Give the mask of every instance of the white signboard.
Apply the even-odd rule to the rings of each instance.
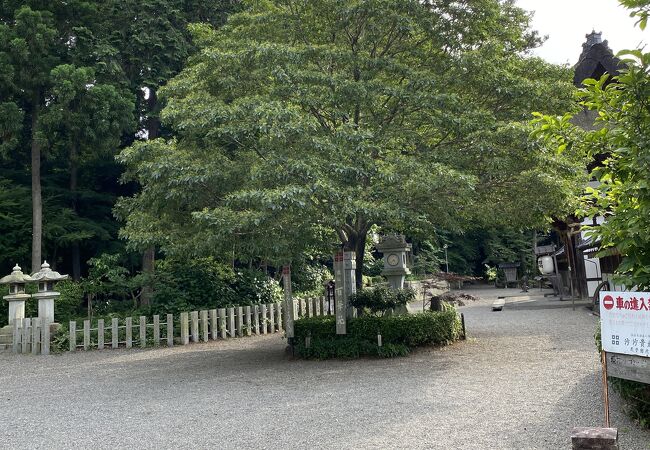
[[[650,292],[600,292],[600,310],[602,346],[605,351],[609,352],[647,357],[650,357]]]

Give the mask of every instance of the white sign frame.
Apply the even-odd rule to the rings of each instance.
[[[603,350],[607,352],[637,356],[646,358],[650,357],[650,292],[634,292],[600,291],[600,311],[601,339]]]

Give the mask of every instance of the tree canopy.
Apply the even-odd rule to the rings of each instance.
[[[459,2],[358,0],[353,2],[277,0],[245,2],[244,11],[231,16],[225,26],[217,30],[202,24],[191,28],[200,51],[189,60],[188,66],[161,91],[168,103],[161,116],[175,133],[175,138],[138,143],[122,152],[119,158],[127,167],[126,180],[137,180],[143,187],[138,196],[120,201],[119,209],[127,221],[122,234],[135,244],[156,243],[168,252],[214,253],[235,252],[239,258],[287,261],[311,245],[330,246],[340,244],[354,251],[362,261],[368,231],[377,224],[385,231],[403,231],[415,236],[428,236],[439,228],[458,229],[484,222],[531,226],[543,224],[546,218],[570,209],[567,199],[575,192],[578,160],[546,150],[529,139],[527,121],[531,111],[558,112],[570,108],[571,94],[569,71],[526,55],[541,40],[528,28],[529,16],[511,2],[476,0]]]

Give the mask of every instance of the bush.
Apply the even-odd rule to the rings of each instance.
[[[183,261],[172,259],[162,260],[156,270],[154,281],[154,293],[152,305],[154,313],[176,313],[197,309],[219,308],[236,305],[248,305],[264,303],[274,303],[282,300],[282,291],[277,282],[273,280],[260,271],[249,269],[233,269],[228,265],[217,262],[211,258],[200,258],[188,261]]]
[[[385,357],[404,356],[413,348],[426,345],[445,345],[459,338],[461,331],[461,323],[455,310],[440,312],[427,312],[409,315],[391,316],[366,316],[347,320],[347,335],[336,335],[336,327],[335,316],[322,316],[302,319],[295,321],[295,343],[298,354],[305,358],[323,359],[334,358],[357,358],[361,356],[374,356]],[[382,347],[377,347],[377,333],[382,335]],[[310,338],[310,347],[306,347],[306,337]]]
[[[387,287],[378,287],[371,289],[365,289],[350,296],[349,303],[352,307],[357,308],[376,315],[383,315],[387,312],[399,307],[404,306],[409,302],[415,300],[415,292],[411,289],[406,289],[394,290]]]

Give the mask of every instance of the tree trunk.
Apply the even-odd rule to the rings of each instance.
[[[152,276],[155,270],[155,247],[150,247],[144,251],[142,259],[142,269],[143,273]],[[141,306],[149,306],[153,292],[152,285],[148,282],[142,289],[142,293],[140,299]]]
[[[356,247],[354,250],[356,254],[356,268],[355,272],[356,284],[357,291],[360,291],[363,287],[363,272],[365,253],[365,248],[367,237],[367,232],[363,232],[358,235],[356,243]]]
[[[346,251],[351,251],[355,252],[356,267],[355,274],[355,283],[357,290],[361,290],[363,286],[363,269],[365,253],[365,248],[369,226],[365,225],[365,221],[358,219],[355,225],[346,225],[345,230],[339,230],[339,234],[343,246]]]
[[[76,142],[74,142],[70,149],[70,178],[71,206],[76,215],[78,209],[77,200],[78,176],[78,152]],[[81,277],[80,245],[78,241],[74,241],[71,246],[72,255],[72,276],[73,280],[78,281]]]
[[[147,125],[147,139],[151,140],[157,138],[159,133],[160,123],[157,113],[157,95],[156,90],[150,87],[149,90],[149,96],[147,100],[148,115],[146,123]],[[142,258],[142,270],[145,275],[153,276],[155,269],[155,247],[152,246],[146,249]],[[150,304],[153,291],[151,284],[147,283],[142,290],[140,298],[140,304],[143,306],[147,306]]]
[[[32,246],[31,263],[32,273],[40,270],[42,259],[42,201],[41,178],[41,147],[37,137],[40,103],[40,93],[37,93],[33,100],[33,107],[31,121],[31,169],[32,219]]]

